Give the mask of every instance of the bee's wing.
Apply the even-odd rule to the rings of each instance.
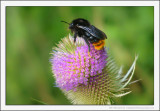
[[[103,32],[92,25],[89,27],[81,26],[77,26],[80,28],[86,31],[93,36],[99,39],[103,39],[107,38],[107,37],[104,32]]]
[[[92,31],[96,37],[100,37],[102,39],[103,37],[103,39],[107,38],[106,34],[94,26],[92,24],[91,27]]]

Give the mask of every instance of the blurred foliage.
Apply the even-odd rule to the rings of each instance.
[[[123,72],[126,73],[129,68],[134,60],[135,54],[139,54],[139,58],[137,62],[135,73],[133,80],[140,80],[140,81],[129,86],[132,91],[129,95],[115,100],[115,104],[140,104],[147,105],[154,104],[154,8],[145,6],[145,7],[140,6],[132,7],[10,7],[12,6],[6,8],[6,35],[7,33],[6,42],[6,105],[17,105],[25,104],[29,105],[34,104],[71,104],[64,95],[59,88],[55,87],[53,75],[51,69],[51,65],[49,62],[51,55],[52,47],[56,45],[63,37],[68,35],[70,32],[68,25],[60,22],[62,20],[70,22],[74,19],[79,18],[84,18],[90,21],[90,23],[94,25],[100,29],[105,32],[108,37],[106,41],[106,45],[111,53],[115,59],[118,65],[123,65]]]

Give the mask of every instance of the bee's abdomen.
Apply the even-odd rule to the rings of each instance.
[[[105,42],[105,40],[99,40],[98,42],[94,42],[92,43],[94,46],[96,50],[100,50],[104,48]]]

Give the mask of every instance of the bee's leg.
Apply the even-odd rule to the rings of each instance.
[[[88,52],[89,57],[91,57],[90,54],[90,44],[88,40],[84,35],[83,37],[85,41],[88,46],[89,51]]]
[[[90,44],[88,40],[84,35],[83,37],[84,39],[87,45],[88,45],[89,51],[90,53]]]
[[[74,44],[76,42],[77,34],[78,36],[77,32],[75,32],[74,37]]]

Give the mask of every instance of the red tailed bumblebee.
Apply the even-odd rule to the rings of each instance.
[[[104,48],[105,43],[105,39],[107,39],[107,38],[106,34],[94,26],[89,23],[90,22],[86,20],[81,18],[79,18],[74,20],[70,23],[68,23],[64,21],[60,21],[68,24],[69,24],[69,29],[70,29],[73,34],[74,32],[74,43],[76,40],[77,36],[82,37],[85,41],[87,44],[89,48],[89,53],[90,51],[90,43],[93,44],[96,50],[100,50]]]

